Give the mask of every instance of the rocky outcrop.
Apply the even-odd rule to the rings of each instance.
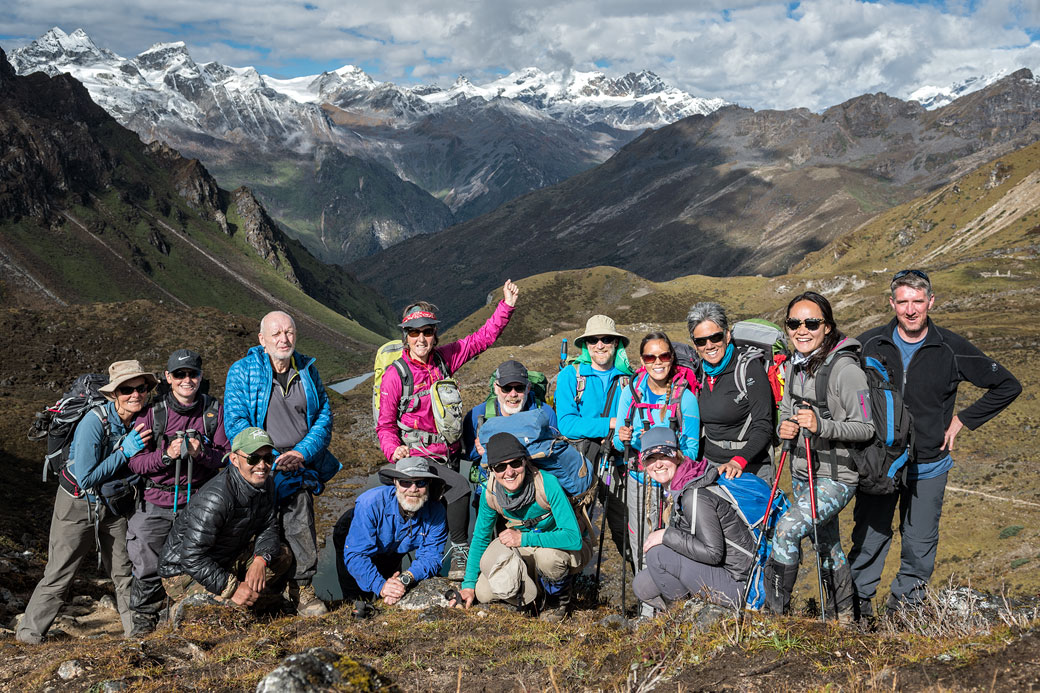
[[[217,218],[217,213],[221,211],[220,189],[216,181],[198,160],[185,158],[166,144],[159,142],[153,142],[147,147],[148,152],[170,170],[173,184],[177,192],[192,208],[208,217]]]
[[[302,653],[289,656],[257,685],[256,693],[328,693],[354,691],[390,692],[399,690],[392,682],[370,666],[359,662],[344,654],[340,654],[324,648],[313,648]]]
[[[243,225],[246,241],[261,258],[279,272],[286,279],[295,285],[300,287],[300,282],[290,261],[283,234],[276,225],[250,190],[243,186],[231,193],[232,204]]]

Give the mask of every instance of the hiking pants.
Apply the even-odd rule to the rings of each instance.
[[[625,473],[622,467],[614,466],[609,488],[605,478],[601,476],[596,493],[603,507],[606,517],[606,522],[609,529],[611,538],[623,560],[629,560],[631,566],[635,564],[629,559],[635,552],[631,549],[636,544],[633,540],[626,557],[625,544],[625,537],[627,529],[627,515],[624,486],[621,480]]]
[[[129,607],[136,612],[148,614],[158,614],[162,609],[166,595],[160,578],[157,573],[159,557],[167,536],[172,528],[174,517],[173,508],[164,508],[145,501],[143,507],[138,508],[128,520],[127,537],[127,551],[133,567],[133,580]]]
[[[816,485],[818,550],[823,570],[833,570],[846,564],[847,560],[840,544],[838,515],[853,497],[856,488],[828,478],[816,478]],[[794,498],[788,511],[777,521],[772,556],[778,563],[789,566],[799,564],[801,557],[801,540],[806,537],[812,538],[812,520],[808,482],[794,477],[792,486]]]
[[[642,546],[641,541],[645,541],[652,530],[659,528],[664,504],[668,497],[667,492],[660,484],[650,481],[644,484],[635,472],[629,472],[626,477],[626,488],[627,528],[631,553],[636,567],[640,569],[645,567],[645,559],[639,560]],[[640,535],[640,525],[642,521],[642,532]]]
[[[646,568],[637,574],[632,583],[633,591],[638,599],[662,610],[667,607],[667,603],[689,597],[699,597],[718,604],[733,606],[738,604],[742,595],[742,586],[738,584],[724,567],[704,564],[683,555],[661,544],[650,549],[646,556]]]
[[[939,536],[939,525],[948,473],[933,478],[907,481],[906,487],[898,493],[883,495],[857,494],[854,511],[853,544],[849,559],[859,601],[871,600],[875,597],[893,534],[893,518],[898,503],[900,520],[899,527],[902,541],[899,571],[892,583],[889,604],[894,607],[899,601],[915,603],[920,601],[933,571]]]
[[[99,542],[102,565],[114,582],[117,608],[126,634],[132,629],[129,605],[131,586],[131,566],[126,547],[127,519],[113,516],[102,504],[96,508],[84,498],[75,499],[59,487],[56,495],[49,535],[48,558],[43,577],[34,590],[18,628],[19,632],[38,637],[46,634],[69,595],[76,572],[83,559],[92,556]],[[96,540],[94,519],[98,520]]]
[[[429,459],[430,464],[436,467],[436,473],[444,482],[444,488],[442,500],[446,508],[446,521],[451,543],[456,544],[469,545],[469,514],[470,500],[472,491],[469,480],[458,473],[458,462],[447,464]]]
[[[476,599],[483,604],[497,600],[518,600],[517,606],[529,603],[537,597],[539,577],[551,583],[561,582],[575,569],[580,569],[582,565],[581,552],[541,547],[506,547],[496,538],[488,546],[480,560],[480,572],[475,588]]]
[[[292,567],[292,556],[283,544],[278,554],[273,555],[271,563],[265,565],[265,586],[260,594],[268,600],[275,598],[280,594],[284,585],[284,577]],[[190,596],[197,594],[211,594],[206,587],[196,581],[188,573],[161,579],[163,588],[173,603],[170,607],[170,614],[173,615],[179,602]],[[235,560],[229,571],[239,582],[243,581],[255,558],[253,551],[255,545],[251,542],[245,551]],[[227,588],[217,596],[218,600],[229,602],[237,589],[237,584],[232,588]],[[267,606],[269,602],[258,600],[254,607]]]
[[[313,506],[313,499],[309,491],[302,489],[288,498],[279,511],[279,518],[282,535],[295,561],[291,581],[300,586],[309,585],[317,570],[318,551]]]

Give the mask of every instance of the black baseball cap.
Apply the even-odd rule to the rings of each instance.
[[[495,381],[500,385],[519,383],[527,386],[529,382],[528,370],[523,364],[515,360],[509,360],[499,365],[494,374]]]
[[[173,352],[170,356],[166,366],[167,372],[173,372],[179,369],[190,369],[198,372],[202,372],[202,357],[196,352],[186,349],[180,349]]]

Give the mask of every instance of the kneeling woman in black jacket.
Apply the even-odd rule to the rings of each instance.
[[[746,525],[727,501],[706,489],[718,479],[718,471],[702,460],[696,462],[683,457],[679,451],[674,433],[667,427],[655,427],[644,433],[640,463],[653,479],[668,488],[671,509],[669,526],[654,531],[645,539],[646,568],[634,577],[633,589],[638,599],[658,610],[667,610],[675,600],[697,596],[716,603],[736,606],[742,597],[742,589],[751,568],[754,544]]]

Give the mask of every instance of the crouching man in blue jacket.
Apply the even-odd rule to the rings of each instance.
[[[381,597],[387,605],[396,603],[418,582],[439,573],[447,535],[446,514],[444,506],[439,500],[444,484],[424,457],[407,457],[393,464],[385,465],[379,472],[379,478],[385,486],[365,491],[335,525],[334,538],[344,536],[343,563],[345,570],[339,573],[345,599]],[[400,571],[405,554],[413,551],[414,559],[407,571]]]

